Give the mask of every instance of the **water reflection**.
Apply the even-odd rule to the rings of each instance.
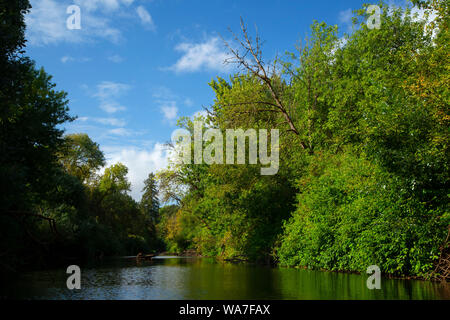
[[[366,286],[367,277],[363,275],[268,267],[248,264],[218,263],[211,259],[198,258],[162,257],[149,262],[138,262],[133,259],[114,259],[100,266],[82,266],[82,289],[71,291],[66,288],[67,275],[64,270],[56,270],[27,273],[2,285],[1,296],[9,298],[28,299],[178,299],[450,299],[448,286],[435,283],[419,281],[382,279],[382,290],[369,290]]]

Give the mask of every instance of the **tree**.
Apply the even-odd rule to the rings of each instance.
[[[159,207],[158,190],[156,181],[154,173],[150,173],[148,177],[144,182],[143,194],[140,202],[140,206],[141,210],[145,217],[149,219],[153,225],[157,224],[159,220]]]
[[[12,1],[2,0],[0,3],[0,43],[2,43],[0,49],[1,65],[6,60],[12,59],[18,54],[22,52],[21,50],[25,45],[25,39],[24,35],[25,27],[24,15],[29,12],[31,6],[28,0],[22,0]]]
[[[103,175],[99,178],[98,185],[98,189],[103,195],[103,197],[110,194],[119,193],[125,194],[126,192],[130,191],[131,184],[129,182],[126,176],[128,173],[128,168],[123,164],[119,162],[119,163],[113,165],[105,169]]]
[[[94,258],[104,255],[129,254],[150,250],[150,246],[156,246],[155,234],[149,235],[148,224],[135,200],[126,193],[131,189],[127,177],[128,169],[121,163],[110,166],[100,177],[95,173],[105,165],[105,158],[98,145],[85,134],[75,134],[64,136],[63,124],[74,119],[69,113],[67,96],[66,92],[56,90],[51,78],[43,69],[36,69],[34,62],[23,55],[25,43],[24,32],[25,28],[24,15],[31,8],[27,0],[0,0],[0,192],[0,270],[14,271],[23,267],[43,267],[62,261],[69,251],[72,256]]]
[[[69,113],[67,97],[66,92],[54,90],[55,84],[51,82],[51,77],[43,69],[37,70],[33,62],[28,58],[22,56],[22,50],[25,44],[24,33],[25,24],[23,16],[30,8],[28,1],[1,1],[0,6],[0,25],[2,45],[0,51],[0,71],[1,75],[0,84],[0,174],[3,178],[0,187],[2,210],[16,210],[20,208],[30,208],[30,200],[37,195],[44,196],[46,190],[52,185],[51,172],[57,161],[56,152],[63,142],[62,136],[63,132],[58,126],[65,122],[73,120]]]
[[[9,1],[1,0],[0,5],[0,125],[0,223],[1,251],[7,253],[1,256],[0,266],[8,268],[26,263],[19,257],[28,252],[39,255],[48,243],[42,241],[35,235],[42,223],[49,223],[51,230],[55,231],[55,220],[47,215],[47,212],[39,212],[39,206],[44,202],[52,202],[52,196],[48,191],[57,188],[60,175],[56,154],[63,142],[63,130],[58,126],[73,119],[69,114],[67,96],[65,92],[55,90],[55,85],[43,68],[38,70],[32,60],[23,56],[25,43],[24,33],[25,29],[24,16],[31,7],[28,0]]]
[[[277,60],[273,63],[264,62],[259,36],[253,41],[241,20],[242,37],[235,37],[240,49],[229,47],[234,59],[243,71],[232,76],[227,80],[220,78],[210,83],[215,95],[214,103],[208,111],[207,126],[223,131],[230,128],[276,128],[283,132],[280,143],[280,169],[275,177],[260,177],[257,165],[173,165],[159,174],[160,186],[164,200],[174,199],[179,206],[175,213],[164,218],[163,235],[169,246],[179,250],[194,248],[203,254],[224,258],[275,259],[286,265],[344,270],[365,270],[371,261],[378,263],[384,272],[425,276],[432,270],[440,252],[445,261],[449,243],[444,241],[448,231],[448,71],[448,28],[442,14],[449,6],[438,0],[431,3],[440,13],[434,32],[426,32],[427,23],[411,18],[410,11],[399,8],[388,8],[383,3],[382,25],[381,29],[369,29],[367,25],[367,10],[364,6],[353,20],[361,25],[342,42],[337,36],[337,27],[315,21],[305,44],[285,61]],[[192,133],[193,120],[182,118],[178,125]]]
[[[268,94],[266,100],[250,101],[243,101],[238,104],[250,105],[254,104],[259,105],[269,109],[260,110],[263,112],[275,112],[280,113],[289,127],[288,130],[297,135],[299,134],[298,129],[293,118],[293,106],[283,101],[284,94],[283,89],[284,87],[277,75],[276,64],[264,63],[262,56],[261,40],[257,34],[254,43],[247,31],[247,27],[241,17],[241,25],[242,39],[233,33],[235,39],[240,45],[241,52],[225,42],[233,57],[227,61],[235,63],[246,72],[253,76],[261,82],[267,90]],[[301,147],[306,148],[305,142],[301,142]],[[251,59],[246,59],[248,55]]]
[[[73,134],[65,136],[65,145],[60,154],[60,160],[68,173],[78,178],[82,182],[88,182],[95,172],[105,165],[105,158],[103,152],[99,149],[99,145],[91,140],[87,134]]]

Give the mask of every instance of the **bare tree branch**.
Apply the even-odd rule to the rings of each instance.
[[[257,78],[261,80],[269,92],[275,103],[264,103],[275,107],[277,112],[281,113],[289,127],[289,131],[290,131],[299,136],[300,134],[291,116],[289,111],[291,108],[286,106],[283,102],[272,81],[272,78],[276,71],[275,64],[272,68],[271,74],[270,71],[270,65],[266,66],[262,58],[261,41],[257,33],[254,41],[253,42],[248,33],[247,28],[242,18],[241,19],[241,31],[243,38],[238,37],[230,28],[229,31],[240,45],[244,52],[240,53],[238,49],[233,48],[226,40],[222,39],[229,50],[233,57],[227,60],[228,63],[236,63],[240,67],[246,70]],[[307,149],[307,145],[303,142],[301,142],[302,149]],[[244,104],[252,104],[252,102],[241,103]],[[246,58],[250,55],[251,59]]]

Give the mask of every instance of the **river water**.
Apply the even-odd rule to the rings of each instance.
[[[166,257],[158,257],[149,262],[138,262],[133,259],[114,259],[96,266],[81,266],[81,290],[68,290],[65,283],[68,276],[64,269],[25,273],[3,285],[0,291],[0,295],[7,298],[22,299],[144,299],[246,299],[287,299],[291,300],[304,299],[429,299],[450,299],[450,286],[424,281],[382,279],[380,290],[369,290],[366,285],[367,275],[362,275],[304,270],[300,269],[274,268],[262,265],[222,263],[206,258]]]

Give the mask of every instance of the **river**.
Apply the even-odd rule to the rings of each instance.
[[[450,286],[425,281],[382,279],[380,290],[369,290],[366,285],[367,276],[363,275],[271,267],[251,264],[238,264],[217,262],[212,259],[204,258],[174,257],[157,257],[148,262],[138,262],[133,259],[113,259],[96,266],[81,267],[81,290],[68,290],[66,286],[67,275],[64,269],[23,273],[2,286],[0,293],[3,297],[17,299],[74,299],[78,300],[93,299],[213,299],[221,299],[274,299],[278,300],[285,299],[293,300],[302,299],[413,299],[450,299]]]

